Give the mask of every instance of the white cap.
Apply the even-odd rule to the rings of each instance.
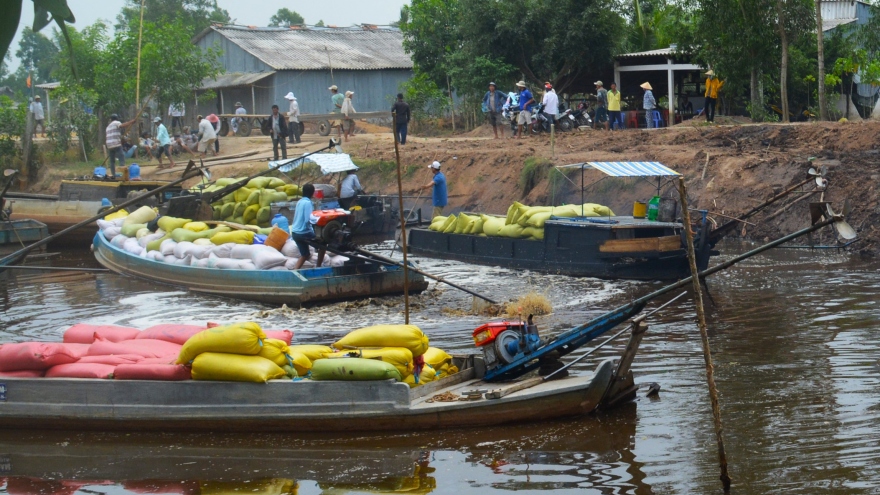
[[[438,170],[441,168],[441,164],[439,161],[435,161],[430,165],[427,167]]]
[[[339,88],[335,85],[332,85],[327,89],[332,90],[336,90]]]
[[[297,99],[292,92],[289,92],[284,98],[288,100],[295,100]]]
[[[156,116],[153,120],[154,123],[158,123],[162,121],[161,117]]]

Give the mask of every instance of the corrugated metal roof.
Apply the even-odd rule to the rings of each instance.
[[[622,54],[617,55],[616,58],[644,57],[647,56],[671,56],[677,53],[677,49],[669,47],[670,48],[665,48],[646,51]]]
[[[215,89],[233,87],[246,86],[256,82],[275,73],[273,70],[269,72],[247,73],[227,73],[219,75],[215,78],[211,79],[207,78],[202,81],[201,89]]]
[[[841,25],[849,24],[857,21],[857,18],[845,19],[823,19],[822,25],[823,27],[823,32],[829,31]]]
[[[58,88],[62,84],[59,82],[51,82],[47,83],[44,83],[35,85],[36,88],[44,89],[48,89],[49,90]]]
[[[290,28],[254,28],[239,26],[210,26],[215,31],[276,70],[318,70],[331,68],[354,70],[397,69],[412,69],[412,60],[402,47],[403,36],[399,29],[378,27],[324,28],[298,27]],[[195,38],[197,42],[206,34],[207,30]]]
[[[587,162],[561,166],[557,168],[583,168],[581,169],[593,168],[601,171],[607,175],[614,177],[637,177],[660,176],[676,176],[680,174],[658,162]]]

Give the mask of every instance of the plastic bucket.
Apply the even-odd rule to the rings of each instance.
[[[643,202],[635,201],[633,205],[633,218],[645,218],[647,211],[647,204]]]
[[[288,239],[290,235],[282,229],[276,226],[270,232],[264,243],[267,246],[269,246],[279,251],[280,251]]]

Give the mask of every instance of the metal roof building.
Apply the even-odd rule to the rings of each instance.
[[[306,26],[276,27],[262,27],[227,25],[213,25],[196,36],[193,41],[204,50],[215,49],[222,51],[220,62],[226,72],[216,78],[203,81],[202,89],[214,91],[218,96],[216,101],[198,104],[199,113],[232,113],[234,103],[239,100],[250,114],[268,114],[275,103],[285,112],[289,105],[283,96],[291,91],[295,94],[302,114],[328,114],[332,109],[328,87],[335,84],[341,93],[355,91],[353,102],[358,112],[389,111],[400,84],[412,77],[413,62],[404,50],[402,33],[396,28],[368,25],[339,28]],[[192,112],[186,112],[189,120]]]

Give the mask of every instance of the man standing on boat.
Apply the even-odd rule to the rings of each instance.
[[[120,123],[119,118],[117,114],[112,114],[110,118],[110,122],[105,131],[106,141],[105,141],[108,152],[109,158],[111,177],[115,179],[115,163],[118,158],[121,167],[125,165],[125,159],[122,147],[122,132],[135,123],[135,118],[125,123]]]
[[[293,239],[299,249],[300,255],[295,265],[296,270],[300,269],[311,256],[309,241],[316,238],[314,230],[311,221],[311,216],[313,211],[313,207],[311,199],[315,191],[315,186],[309,183],[303,186],[302,197],[297,203],[293,219],[293,223],[291,229]],[[326,250],[324,249],[319,249],[316,267],[322,266]]]
[[[348,211],[355,202],[359,194],[363,194],[363,190],[355,170],[348,170],[346,176],[341,183],[340,187],[339,200],[340,206]]]
[[[432,170],[433,178],[430,182],[419,188],[420,192],[429,188],[433,188],[433,206],[432,219],[442,213],[443,209],[448,204],[447,185],[445,175],[440,171],[441,165],[439,161],[435,161],[428,167]]]

